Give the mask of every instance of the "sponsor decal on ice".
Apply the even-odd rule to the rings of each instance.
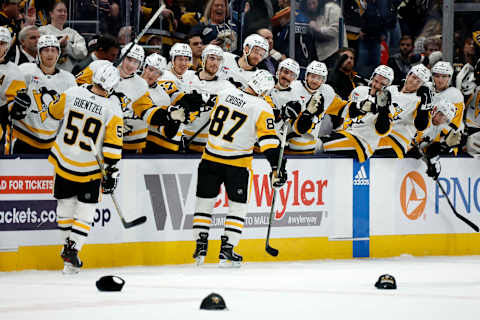
[[[320,226],[322,219],[328,214],[325,204],[324,195],[328,187],[328,180],[301,179],[299,169],[289,173],[290,179],[278,192],[275,215],[275,227],[308,226]],[[146,187],[149,193],[157,230],[165,230],[168,216],[174,230],[187,229],[192,229],[193,212],[185,212],[185,208],[189,190],[191,189],[192,174],[150,174],[144,176]],[[250,207],[254,206],[259,211],[249,212],[245,220],[245,227],[265,227],[268,223],[268,217],[273,198],[273,191],[267,174],[254,174],[250,194]],[[215,203],[216,213],[219,209],[224,212],[228,211],[228,199],[223,187]],[[215,214],[212,223],[212,228],[222,228],[226,213]]]
[[[421,174],[416,171],[412,171],[407,173],[403,179],[400,190],[400,200],[401,208],[403,213],[407,218],[411,220],[415,220],[419,218],[424,212],[426,206],[427,198],[427,190],[425,181]]]

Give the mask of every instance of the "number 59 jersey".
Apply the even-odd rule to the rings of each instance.
[[[271,106],[267,102],[261,98],[247,93],[235,88],[219,91],[215,105],[211,113],[209,131],[207,144],[202,157],[204,159],[233,166],[250,168],[253,156],[254,143],[258,140],[261,152],[271,148],[276,148],[279,144],[279,140],[276,135],[274,118]]]
[[[103,153],[103,157],[107,163],[114,163],[121,159],[123,127],[122,109],[120,100],[115,96],[105,97],[94,94],[85,86],[71,88],[61,94],[60,98],[49,105],[49,115],[55,119],[59,120],[63,119],[63,123],[59,129],[57,137],[50,151],[49,161],[54,165],[56,174],[68,180],[78,182],[86,182],[101,178],[101,173],[94,154],[91,149],[89,139],[93,140],[98,151]]]

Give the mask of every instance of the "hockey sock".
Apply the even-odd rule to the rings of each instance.
[[[63,241],[70,236],[72,225],[74,221],[73,217],[75,208],[76,200],[72,197],[73,198],[61,199],[57,199],[57,207],[56,211],[57,215],[57,228],[61,231],[62,235],[62,239]]]
[[[199,233],[204,232],[209,233],[210,226],[212,222],[212,214],[216,198],[203,198],[197,197],[195,213],[193,219],[193,230],[194,240],[199,239]]]
[[[73,224],[70,239],[76,242],[75,249],[80,251],[87,238],[91,228],[91,226],[95,212],[96,204],[90,203],[77,202]]]
[[[224,233],[228,238],[228,242],[234,246],[234,247],[238,245],[241,236],[246,214],[247,214],[248,204],[244,203],[235,202],[230,200],[229,203],[229,213],[226,217],[225,222],[225,229]]]

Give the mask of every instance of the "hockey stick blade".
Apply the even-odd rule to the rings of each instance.
[[[268,244],[267,243],[265,249],[267,253],[274,257],[277,257],[279,253],[280,252],[276,249],[272,247]]]
[[[122,218],[121,220],[123,225],[126,229],[134,227],[142,224],[146,222],[147,221],[147,217],[146,216],[142,216],[130,222],[128,222]]]

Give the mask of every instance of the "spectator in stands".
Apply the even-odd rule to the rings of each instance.
[[[348,47],[358,50],[358,42],[360,34],[362,23],[362,16],[364,13],[367,5],[367,1],[344,0],[343,5],[343,11],[345,26],[347,37],[348,43]]]
[[[92,62],[96,60],[107,60],[113,62],[118,56],[120,50],[120,46],[117,40],[112,36],[107,34],[101,36],[97,39],[95,39],[94,50],[87,58],[77,63],[71,72],[75,75],[86,68]]]
[[[413,41],[412,37],[408,35],[401,36],[400,45],[400,52],[391,56],[388,61],[388,65],[394,70],[394,79],[392,84],[399,85],[401,81],[405,78],[412,65],[413,53]]]
[[[17,47],[18,44],[16,40],[21,29],[21,18],[19,6],[20,0],[3,0],[2,2],[0,14],[0,26],[4,26],[10,30],[12,34],[12,42],[9,50],[5,58],[6,61],[14,61],[16,56],[19,51]]]
[[[25,5],[26,20],[32,19],[33,22],[37,27],[48,24],[48,17],[52,7],[58,0],[29,0]],[[31,23],[27,23],[28,25],[33,24]]]
[[[237,31],[232,28],[228,23],[227,20],[230,15],[228,1],[226,0],[209,0],[206,6],[202,21],[197,25],[192,28],[191,33],[197,33],[202,34],[202,39],[204,44],[209,44],[209,43],[220,46],[224,51],[233,52],[237,49]]]
[[[199,71],[200,68],[202,68],[202,62],[201,58],[204,47],[201,36],[202,35],[193,33],[188,36],[188,43],[192,51],[192,57],[191,66],[188,68],[195,71]]]
[[[458,64],[458,65],[462,66],[468,63],[473,66],[475,66],[476,60],[477,62],[476,55],[475,46],[473,38],[469,35],[469,36],[465,37],[463,42],[461,46],[458,51],[458,53],[454,58],[454,64]]]
[[[20,47],[19,48],[20,53],[18,56],[18,61],[14,61],[18,65],[28,62],[32,63],[35,62],[37,55],[37,44],[40,34],[36,26],[32,25],[33,26],[27,26],[22,29],[19,34]]]
[[[424,42],[424,49],[425,49],[424,53],[425,57],[427,57],[433,52],[437,51],[441,51],[441,35],[439,34],[432,37],[427,38]]]
[[[265,38],[268,42],[269,46],[269,53],[268,57],[263,60],[259,63],[258,68],[268,70],[272,75],[276,75],[276,72],[280,61],[286,59],[286,56],[277,51],[273,49],[274,45],[273,35],[271,31],[267,28],[263,28],[256,31],[258,32],[255,32]]]
[[[273,9],[272,2],[268,0],[248,0],[245,5],[245,9],[244,10],[245,14],[243,27],[245,31],[245,34],[250,34],[256,32],[256,30],[264,28],[268,28],[271,26],[270,21],[273,15]]]
[[[166,56],[163,52],[163,46],[162,37],[159,35],[152,35],[147,39],[146,44],[148,46],[157,46],[154,48],[145,48],[146,56],[148,56],[154,53],[161,54],[159,55]]]
[[[59,40],[61,48],[61,56],[57,64],[57,66],[61,69],[71,72],[76,61],[83,59],[87,56],[88,51],[87,51],[85,39],[76,31],[68,27],[64,28],[65,23],[67,19],[68,13],[66,4],[62,2],[57,2],[50,12],[51,23],[45,26],[40,27],[39,31],[41,35],[55,35]]]
[[[124,26],[119,30],[117,38],[120,45],[123,46],[133,40],[132,31],[132,27],[130,26]]]
[[[355,51],[351,48],[341,48],[338,53],[338,59],[335,65],[334,69],[329,72],[327,84],[331,85],[335,90],[338,95],[344,100],[348,100],[350,94],[353,89],[359,85],[366,83],[362,78],[358,76],[356,72],[353,70],[355,62]]]
[[[114,2],[111,2],[109,10],[105,14],[104,19],[100,20],[101,24],[100,30],[105,33],[111,34],[115,34],[122,26],[122,20],[120,12],[120,7],[118,3]]]

